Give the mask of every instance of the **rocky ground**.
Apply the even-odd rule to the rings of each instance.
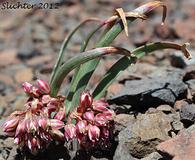
[[[141,59],[138,63],[126,70],[108,90],[107,98],[111,106],[110,107],[116,111],[117,115],[115,119],[115,137],[111,148],[102,150],[95,150],[86,152],[82,151],[72,151],[60,145],[54,147],[51,145],[48,150],[36,157],[28,154],[28,159],[49,160],[69,159],[110,160],[135,160],[139,159],[144,160],[195,160],[195,67],[195,58],[189,61],[187,61],[178,51],[168,50],[157,52]],[[97,17],[105,19],[113,14],[115,8],[122,7],[127,11],[132,10],[141,3],[148,2],[145,0],[123,0],[119,1],[111,0],[70,0],[58,1],[60,5],[59,9],[53,10],[0,10],[0,90],[0,125],[4,122],[6,118],[12,111],[22,109],[26,98],[21,88],[21,82],[26,81],[33,82],[37,77],[48,80],[58,52],[61,44],[64,38],[78,22],[89,17]],[[124,47],[130,50],[147,42],[162,41],[170,41],[182,43],[191,42],[190,52],[195,57],[195,37],[194,31],[195,21],[195,0],[182,0],[172,1],[166,0],[168,8],[168,15],[166,23],[164,27],[160,27],[161,15],[161,8],[150,15],[151,19],[143,22],[139,20],[130,26],[128,39],[123,32],[112,45]],[[24,154],[19,151],[13,143],[13,139],[5,136],[1,128],[0,133],[0,160],[6,159],[11,160],[15,159],[20,160],[26,159]],[[95,23],[91,23],[77,34],[69,47],[65,58],[70,58],[79,52],[79,46],[82,42],[84,38],[95,25]],[[101,77],[115,61],[117,57],[105,57],[92,79],[90,87],[93,88]],[[73,74],[66,78],[62,92],[66,90]]]

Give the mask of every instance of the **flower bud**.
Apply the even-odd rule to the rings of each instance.
[[[21,120],[23,121],[20,121],[18,125],[15,133],[15,137],[20,136],[18,135],[23,135],[25,131],[25,126],[26,128],[25,124],[25,120]]]
[[[56,119],[52,119],[51,118],[50,123],[51,128],[60,129],[64,127],[64,122],[61,121]]]
[[[83,92],[80,97],[80,107],[84,108],[91,107],[93,100],[93,99],[89,92]]]
[[[83,120],[79,121],[78,122],[76,125],[76,131],[79,135],[79,133],[85,134],[87,125],[87,121]]]
[[[19,118],[17,117],[13,117],[12,119],[8,119],[3,125],[3,131],[6,132],[11,132],[15,130],[19,122]]]
[[[24,82],[22,85],[24,92],[30,95],[31,94],[32,84],[28,83],[29,82]]]
[[[37,82],[38,85],[40,89],[43,93],[49,94],[50,92],[50,87],[48,83],[42,80],[38,79]]]
[[[66,124],[64,128],[65,130],[64,135],[67,141],[70,140],[72,140],[75,136],[76,138],[76,129],[74,124],[67,124],[67,126]]]
[[[93,142],[94,142],[99,139],[100,134],[100,130],[97,126],[93,125],[89,125],[88,132],[89,139]]]
[[[108,106],[110,105],[105,101],[103,100],[95,100],[93,103],[93,109],[100,112],[106,111]]]
[[[94,120],[94,112],[92,111],[87,111],[89,112],[85,112],[83,115],[83,118],[90,122],[93,122]]]
[[[54,119],[63,120],[64,120],[66,115],[65,108],[60,108],[60,109],[55,116]]]

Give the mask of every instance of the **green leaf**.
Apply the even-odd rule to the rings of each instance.
[[[73,78],[72,78],[69,90],[67,96],[65,103],[66,103],[66,111],[68,112],[71,106],[71,101],[73,94],[72,94],[75,89],[76,91],[76,85],[73,84],[77,84],[77,83],[79,80],[79,76],[77,76],[78,72],[80,68],[80,66],[79,66],[75,69],[74,73]],[[84,52],[87,47],[88,44],[90,40],[97,31],[104,26],[104,23],[101,24],[95,29],[90,33],[83,43],[81,47],[80,52]]]
[[[89,62],[82,65],[76,75],[75,75],[77,80],[73,85],[75,86],[73,91],[71,91],[71,97],[73,97],[72,99],[68,99],[69,102],[73,102],[71,103],[71,107],[74,107],[78,105],[79,100],[78,100],[81,93],[86,88],[91,77],[96,68],[99,63],[100,59],[98,57],[97,59],[89,61]],[[119,22],[117,23],[104,35],[96,45],[95,47],[97,48],[100,47],[105,47],[111,44],[116,37],[121,33],[124,28],[123,23],[122,25],[121,21],[117,21]],[[163,6],[163,22],[164,22],[166,15],[166,7],[162,2],[158,1],[154,1],[141,6],[134,10],[133,12],[137,13],[136,18],[129,17],[131,18],[128,18],[127,16],[127,21],[128,25],[132,22],[138,18],[140,18],[139,15],[147,14],[148,13],[156,8],[160,6]]]
[[[115,80],[120,74],[122,72],[126,69],[133,63],[135,62],[137,58],[140,58],[152,52],[157,50],[168,49],[174,49],[182,51],[185,57],[187,58],[191,58],[191,56],[186,48],[186,44],[182,45],[174,44],[176,43],[166,42],[156,42],[158,43],[153,43],[147,44],[135,49],[136,50],[132,51],[132,55],[134,55],[135,56],[127,57],[123,57],[114,64],[104,76],[101,80],[100,82],[95,89],[93,93],[94,98],[97,99],[101,98],[105,95],[108,88]]]
[[[110,47],[101,47],[103,48],[99,48],[95,49],[80,53],[80,54],[70,59],[63,64],[56,73],[53,80],[51,84],[51,96],[55,97],[57,94],[64,79],[68,73],[80,65],[89,61],[96,58],[101,57],[108,54],[119,54],[129,56],[130,54],[131,53],[127,50],[122,48]]]
[[[94,21],[100,21],[99,19],[95,18],[89,18],[91,19],[87,19],[79,24],[64,40],[59,53],[57,60],[54,66],[54,68],[51,74],[50,80],[50,84],[51,84],[56,73],[59,68],[62,64],[64,56],[64,54],[68,44],[75,33],[77,31],[84,25],[89,22]]]

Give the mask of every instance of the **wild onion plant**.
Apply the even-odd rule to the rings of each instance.
[[[128,37],[128,28],[132,22],[138,19],[147,20],[147,14],[158,7],[163,7],[163,15],[162,22],[163,24],[166,17],[166,6],[161,1],[154,1],[139,7],[131,12],[124,12],[122,8],[117,9],[113,16],[104,21],[102,21],[96,18],[87,19],[76,27],[64,41],[52,73],[49,84],[42,80],[37,80],[37,84],[33,85],[27,82],[23,82],[23,88],[29,98],[24,105],[25,109],[22,111],[16,111],[11,114],[3,126],[4,132],[9,136],[14,137],[14,142],[22,148],[27,148],[31,153],[35,154],[39,151],[46,148],[51,141],[69,142],[75,139],[79,142],[81,147],[86,148],[90,148],[96,145],[108,145],[110,136],[111,136],[114,123],[113,122],[115,114],[110,108],[104,97],[108,88],[119,75],[123,71],[133,64],[140,58],[156,50],[169,49],[181,50],[186,58],[191,58],[190,54],[186,48],[186,44],[181,45],[170,42],[159,42],[146,44],[137,48],[132,51],[129,51],[123,48],[111,47],[110,45],[117,36],[124,30]],[[88,36],[81,46],[80,53],[76,56],[68,60],[64,61],[64,56],[67,46],[77,30],[84,26],[88,21],[98,21],[100,23]],[[124,56],[117,61],[104,75],[93,92],[86,91],[88,83],[92,75],[99,63],[101,58],[102,57],[109,54],[120,54]],[[68,73],[73,70],[75,71],[68,93],[65,95],[58,95],[59,90]],[[103,33],[100,37],[99,41],[94,45],[94,49],[85,51],[89,42],[95,33],[104,27]]]

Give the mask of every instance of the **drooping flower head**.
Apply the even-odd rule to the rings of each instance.
[[[56,98],[50,97],[49,92],[50,94],[50,88],[48,83],[42,80],[37,80],[37,86],[31,84],[25,81],[22,86],[23,86],[24,92],[30,97],[24,105],[26,110],[22,111],[16,111],[11,114],[6,121],[3,126],[3,131],[9,136],[14,137],[14,142],[20,146],[20,147],[24,147],[29,149],[31,153],[36,154],[38,150],[46,147],[52,140],[63,141],[64,139],[64,134],[59,130],[65,126],[63,121],[65,117],[65,110],[63,106],[64,98],[60,96]],[[56,115],[53,118],[52,114]]]
[[[86,148],[90,147],[95,146],[98,144],[105,145],[109,142],[110,135],[112,131],[113,125],[114,124],[110,122],[112,122],[115,115],[114,111],[108,108],[110,106],[109,105],[106,101],[102,100],[93,100],[93,98],[90,94],[89,92],[83,92],[80,96],[80,101],[79,105],[76,110],[69,115],[70,118],[76,120],[76,125],[71,126],[73,125],[71,124],[66,126],[65,129],[65,135],[66,139],[70,140],[76,137],[82,147]]]

